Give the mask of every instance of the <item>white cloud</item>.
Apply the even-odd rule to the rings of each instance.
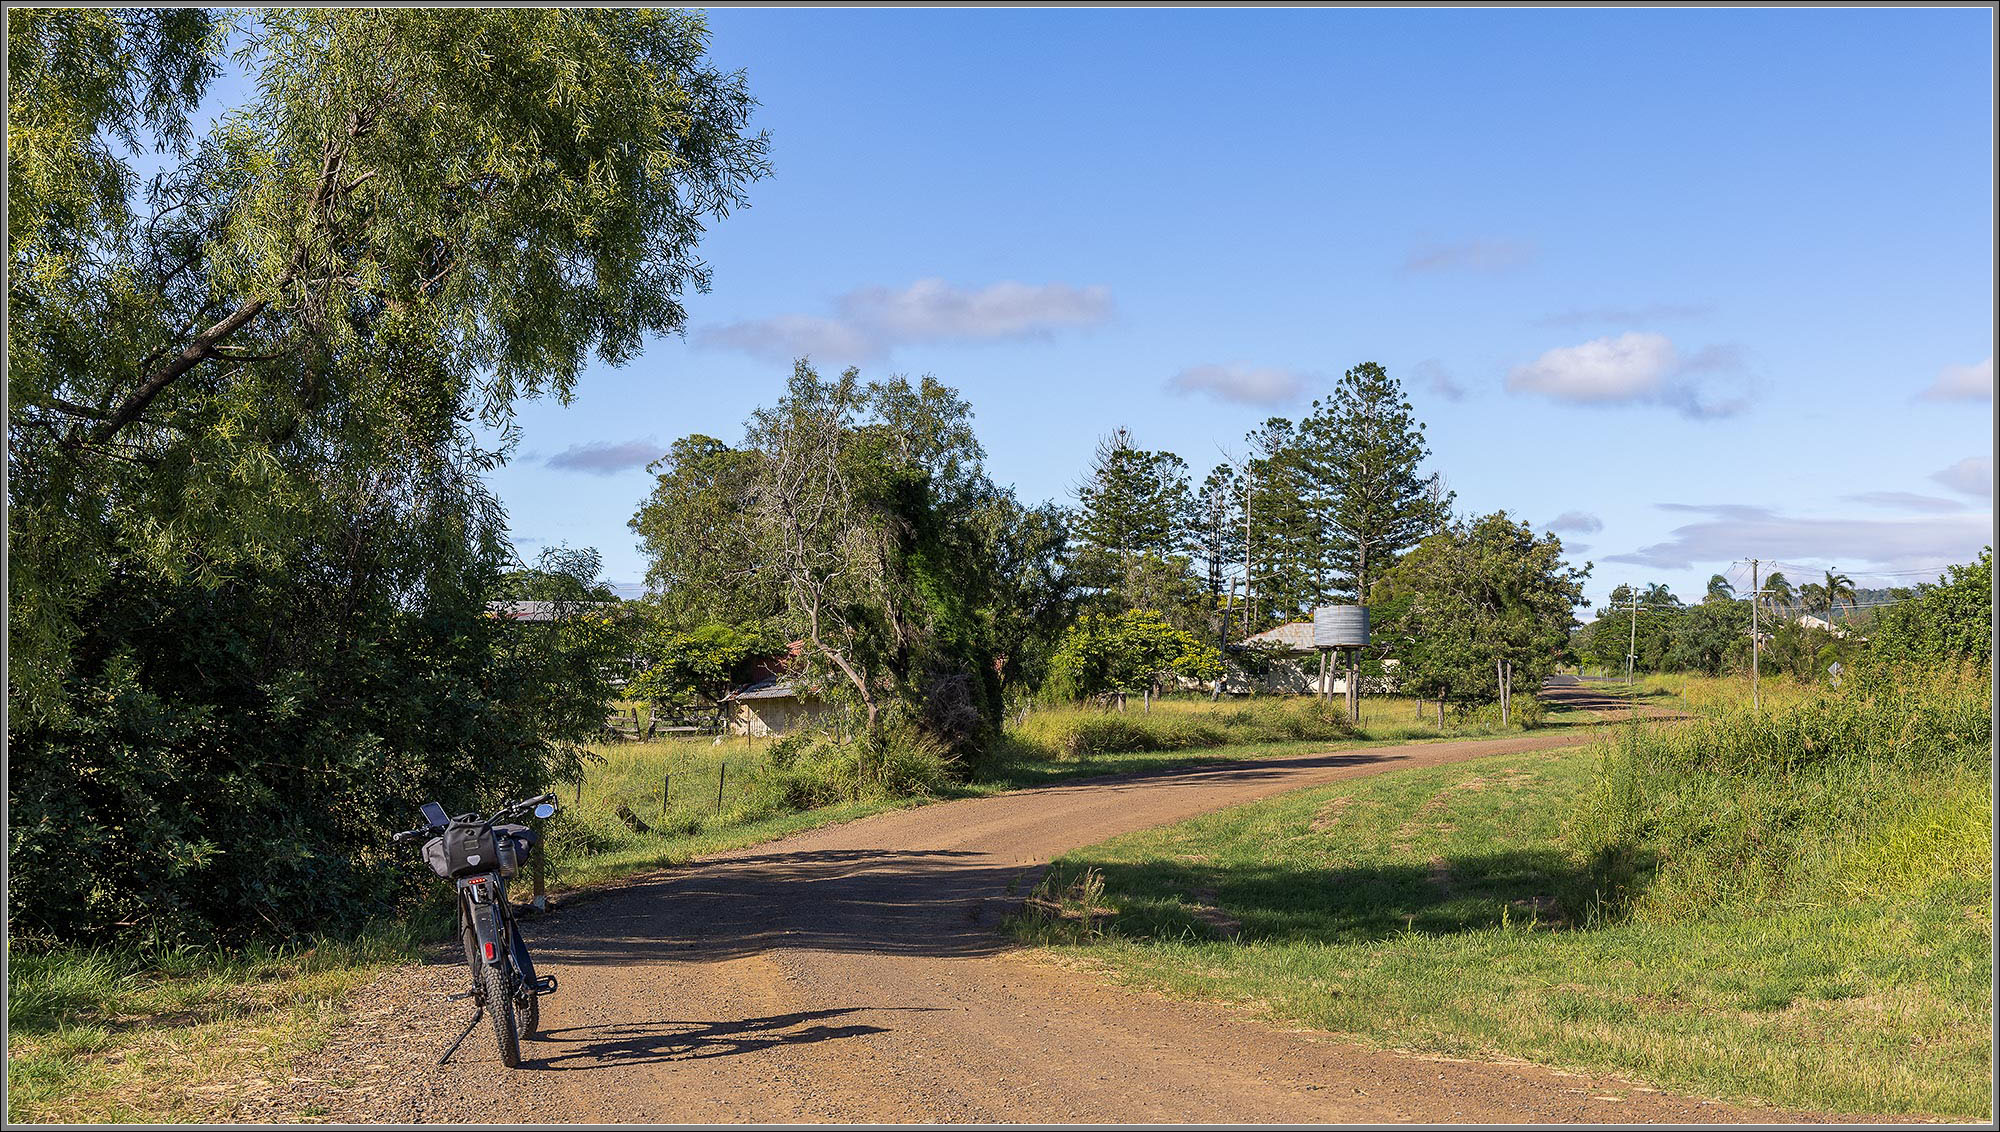
[[[1685,358],[1665,335],[1653,332],[1630,332],[1547,351],[1533,362],[1510,370],[1505,383],[1509,391],[1541,394],[1557,400],[1583,405],[1660,404],[1695,419],[1730,416],[1747,406],[1746,397],[1721,397],[1692,379],[1689,375],[1733,369],[1741,363],[1737,351],[1731,346],[1708,346]]]
[[[1930,400],[1991,400],[1994,392],[1993,360],[1990,355],[1986,360],[1970,365],[1945,365],[1935,381],[1921,396]]]
[[[1594,514],[1578,511],[1569,511],[1561,514],[1547,524],[1545,529],[1554,532],[1598,533],[1604,528],[1601,519]]]
[[[1182,393],[1203,392],[1221,400],[1254,405],[1274,405],[1296,400],[1304,390],[1308,379],[1299,373],[1277,367],[1256,367],[1240,362],[1228,364],[1203,364],[1184,369],[1168,381],[1167,388]]]
[[[831,319],[804,315],[781,315],[766,319],[744,321],[698,331],[695,340],[702,346],[737,350],[754,356],[783,361],[804,356],[846,361],[874,357],[879,351],[878,345],[867,336],[847,325]]]
[[[1881,519],[1791,517],[1758,506],[1662,504],[1663,509],[1704,513],[1706,518],[1674,529],[1669,540],[1605,559],[1665,569],[1688,569],[1699,563],[1727,563],[1753,554],[1770,559],[1848,563],[1857,575],[1869,566],[1878,570],[1941,569],[1945,564],[1969,561],[1991,538],[1990,514]]]
[[[1516,367],[1506,378],[1509,390],[1537,392],[1561,399],[1587,403],[1623,402],[1655,397],[1677,360],[1672,341],[1657,333],[1630,332],[1614,338],[1600,338],[1579,345],[1550,350],[1530,365]]]
[[[1402,268],[1407,272],[1423,272],[1461,270],[1488,272],[1502,271],[1523,265],[1533,260],[1538,252],[1535,245],[1525,241],[1491,240],[1481,238],[1451,244],[1429,245],[1411,250]]]
[[[1107,321],[1113,311],[1110,291],[1104,286],[1074,287],[1063,284],[1032,285],[1003,281],[978,290],[957,289],[940,278],[928,278],[899,291],[878,287],[859,288],[838,299],[837,307],[848,322],[886,342],[1007,339],[1040,336],[1057,329],[1094,326]]]
[[[545,463],[548,467],[604,476],[646,466],[664,454],[664,448],[652,437],[623,442],[593,442],[572,446],[548,458]]]
[[[1412,375],[1428,389],[1447,400],[1455,402],[1463,399],[1467,391],[1439,361],[1433,358],[1417,363],[1412,370]]]
[[[1981,457],[1968,457],[1934,473],[1930,478],[1952,489],[1968,495],[1991,498],[1993,492],[1991,460]]]
[[[926,342],[1018,340],[1045,337],[1059,330],[1091,327],[1108,321],[1114,310],[1108,287],[1002,282],[978,289],[958,288],[939,278],[926,278],[901,289],[863,286],[836,298],[834,318],[794,313],[698,330],[695,341],[702,346],[737,350],[757,356],[776,359],[810,356],[844,362],[884,356],[900,345]]]

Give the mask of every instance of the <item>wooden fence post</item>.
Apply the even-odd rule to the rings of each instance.
[[[533,906],[537,912],[546,912],[548,905],[545,884],[545,876],[543,839],[538,828],[531,855],[532,882],[533,888]]]

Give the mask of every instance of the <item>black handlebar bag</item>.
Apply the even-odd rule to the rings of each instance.
[[[498,835],[485,821],[467,818],[454,818],[446,827],[441,838],[440,853],[446,867],[446,876],[455,877],[497,871],[502,865]]]

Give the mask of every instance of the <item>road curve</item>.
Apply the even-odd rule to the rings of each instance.
[[[1811,1117],[1702,1102],[1520,1063],[1478,1063],[1374,1052],[1326,1036],[1283,1029],[1230,1009],[1116,988],[1009,946],[996,924],[1052,857],[1112,836],[1339,778],[1579,743],[1586,733],[1563,731],[1500,739],[1367,748],[1069,783],[879,815],[635,879],[527,925],[539,968],[560,976],[561,992],[544,1000],[543,1034],[524,1045],[524,1068],[502,1069],[482,1026],[443,1069],[432,1064],[467,1013],[438,999],[463,981],[462,970],[444,963],[395,971],[363,997],[363,1013],[275,1102],[286,1109],[241,1114],[286,1119],[308,1103],[333,1120],[419,1122],[989,1122],[1768,1121]]]

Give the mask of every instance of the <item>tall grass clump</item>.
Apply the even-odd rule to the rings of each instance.
[[[795,735],[773,743],[763,772],[786,807],[801,810],[841,803],[883,798],[936,796],[955,779],[957,761],[946,744],[913,725],[890,724],[878,738]]]
[[[1013,739],[1046,758],[1069,759],[1102,754],[1200,749],[1242,744],[1350,739],[1358,735],[1340,705],[1312,698],[1265,699],[1201,712],[1170,710],[1111,712],[1089,707],[1067,707],[1034,711],[1010,732]]]
[[[1677,727],[1646,731],[1633,727],[1601,748],[1598,780],[1576,812],[1567,836],[1590,863],[1584,915],[1627,914],[1653,922],[1742,914],[1746,909],[1867,899],[1884,894],[1991,900],[1991,697],[1986,670],[1969,666],[1868,668],[1839,688],[1821,687],[1776,710],[1728,706]]]

